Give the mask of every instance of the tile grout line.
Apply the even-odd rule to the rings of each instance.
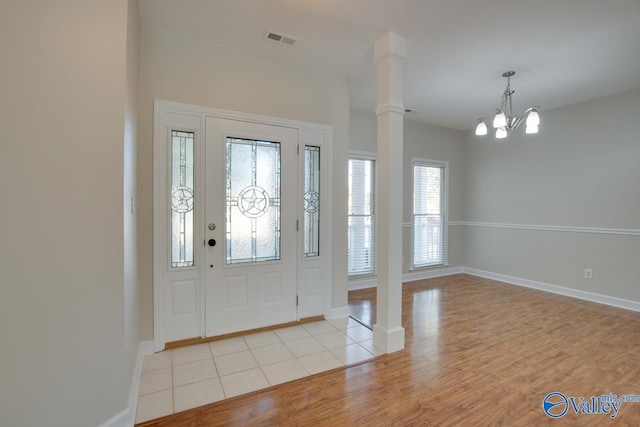
[[[269,381],[260,364],[255,356],[253,352],[253,348],[249,348],[249,351],[254,360],[255,361],[258,368],[269,385],[272,386]],[[274,332],[273,332],[275,336],[279,339],[278,335]],[[247,346],[249,346],[249,342],[246,342]],[[264,347],[266,346],[261,346]],[[260,347],[255,347],[258,348]],[[258,390],[253,390],[256,391]]]
[[[222,384],[221,377],[220,373],[217,366],[215,362],[215,358],[213,354],[213,350],[211,346],[211,343],[208,343],[207,346],[211,355],[211,358],[218,383],[220,384],[220,388],[224,397],[222,400],[228,399],[227,398],[227,397]]]
[[[288,352],[293,356],[293,359],[287,359],[277,362],[271,363],[271,365],[285,361],[292,360],[296,360],[300,365],[306,374],[306,375],[296,378],[297,379],[304,378],[311,375],[309,372],[293,353],[282,339],[276,332],[276,336],[280,339],[281,343]],[[259,366],[268,383],[272,386],[272,387],[283,383],[272,384],[266,374],[262,368],[264,366],[270,366],[268,365],[262,365],[258,363]],[[294,379],[285,382],[293,381]]]
[[[274,386],[278,384],[272,384],[265,372],[264,373],[263,365],[258,362],[253,353],[253,351],[251,351],[251,352],[254,357],[258,366],[258,367],[262,373],[262,374],[269,385],[269,386],[273,387]],[[286,345],[282,340],[278,334],[273,330],[274,331],[274,335],[280,340],[280,344],[282,344],[288,352],[289,351]],[[277,363],[279,362],[274,362]]]

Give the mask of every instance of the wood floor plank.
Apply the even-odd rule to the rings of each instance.
[[[349,315],[370,328],[372,328],[376,321],[376,288],[369,288],[355,291],[349,291],[348,299],[349,307]]]
[[[512,426],[555,425],[598,426],[605,425],[640,426],[640,403],[624,403],[614,421],[606,415],[574,414],[572,410],[560,419],[551,419],[542,411],[542,400],[549,392],[558,391],[574,397],[592,397],[611,392],[617,394],[640,394],[640,313],[615,308],[466,275],[457,275],[405,284],[403,288],[403,323],[406,333],[406,349],[356,366],[298,380],[245,396],[227,400],[141,424],[145,426],[269,426],[273,425],[292,426],[393,425],[475,426],[496,425]]]

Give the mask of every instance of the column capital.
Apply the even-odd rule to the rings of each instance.
[[[394,55],[404,59],[406,56],[406,39],[398,34],[392,32],[388,32],[376,41],[374,47],[374,58],[375,62],[388,55]]]
[[[379,105],[376,109],[375,111],[377,116],[381,115],[382,114],[393,112],[394,113],[398,113],[404,115],[405,109],[403,105],[393,104],[389,103],[387,104]]]

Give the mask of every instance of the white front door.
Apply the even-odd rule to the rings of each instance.
[[[226,119],[206,117],[204,236],[205,240],[205,336],[213,336],[289,322],[297,320],[297,253],[298,167],[297,163],[298,129]]]

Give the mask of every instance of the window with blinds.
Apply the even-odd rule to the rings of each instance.
[[[375,258],[376,254],[375,241],[375,161],[371,159],[351,158],[349,162],[348,197],[348,272],[350,276],[375,273]]]
[[[413,235],[413,268],[417,268],[442,265],[446,264],[446,204],[447,162],[422,161],[414,160],[413,165],[413,219],[412,223]]]

